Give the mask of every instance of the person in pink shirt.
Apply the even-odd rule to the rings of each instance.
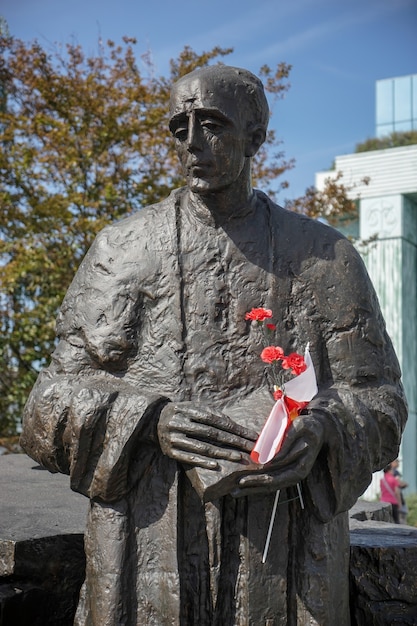
[[[400,481],[394,474],[394,469],[391,464],[384,468],[384,474],[380,482],[381,493],[380,500],[392,504],[392,511],[394,522],[398,524],[400,523],[399,516],[399,507],[401,502]]]

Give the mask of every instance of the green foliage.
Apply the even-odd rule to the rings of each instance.
[[[405,498],[408,509],[407,520],[407,524],[411,526],[417,527],[417,494],[410,494]]]
[[[380,138],[370,138],[361,143],[358,143],[355,148],[356,153],[399,147],[417,144],[417,130],[401,132],[395,132]]]
[[[29,44],[3,35],[0,39],[0,80],[2,99],[0,110],[0,198],[2,218],[0,224],[0,357],[2,365],[0,373],[0,434],[14,433],[19,422],[22,408],[40,368],[47,363],[55,342],[54,320],[65,292],[83,257],[98,231],[113,220],[163,198],[182,181],[167,124],[170,89],[173,81],[189,71],[212,62],[219,62],[232,51],[218,47],[199,55],[187,46],[171,64],[170,76],[156,78],[148,56],[143,55],[139,64],[134,53],[135,40],[124,38],[122,46],[110,41],[100,46],[97,55],[87,56],[78,45],[47,51],[36,41]],[[272,132],[254,165],[254,182],[266,189],[292,165],[276,148],[279,143]],[[276,98],[285,94],[290,66],[280,63],[275,71],[265,66],[261,70],[267,89]]]

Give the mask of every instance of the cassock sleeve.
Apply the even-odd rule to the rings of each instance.
[[[30,395],[24,411],[21,445],[30,456],[52,472],[70,473],[72,488],[92,498],[110,502],[122,498],[145,470],[157,452],[155,441],[156,420],[167,399],[153,391],[129,384],[124,377],[130,357],[137,348],[137,335],[139,331],[142,299],[139,286],[123,268],[121,262],[115,264],[113,247],[108,245],[109,229],[104,229],[88,252],[65,297],[57,322],[58,344],[49,367],[42,371]]]
[[[324,259],[311,267],[304,280],[315,287],[305,293],[309,299],[305,314],[320,320],[321,338],[315,360],[318,365],[319,379],[319,393],[308,407],[326,421],[327,441],[305,483],[315,511],[321,520],[326,522],[338,513],[349,509],[370,483],[373,472],[382,468],[396,457],[407,416],[407,406],[400,378],[401,372],[391,341],[387,334],[376,295],[361,258],[347,240],[339,238],[334,247],[335,254],[331,266]]]

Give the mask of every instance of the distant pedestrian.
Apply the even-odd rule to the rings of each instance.
[[[390,464],[384,468],[384,474],[380,481],[381,494],[380,499],[382,502],[386,502],[392,504],[392,513],[395,524],[400,524],[399,512],[401,501],[400,481],[394,474],[394,468],[392,464]]]
[[[399,466],[399,459],[395,459],[391,464],[393,471],[394,476],[399,480],[400,496],[401,501],[399,511],[399,520],[400,524],[406,524],[407,522],[408,507],[407,506],[404,495],[404,489],[408,487],[408,483],[402,480],[402,475],[398,468]]]

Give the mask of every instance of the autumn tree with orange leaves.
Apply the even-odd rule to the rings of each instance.
[[[169,95],[172,83],[181,76],[198,67],[220,61],[233,50],[216,47],[199,55],[187,46],[171,64],[169,76],[156,78],[148,55],[137,57],[134,51],[136,41],[125,37],[121,45],[99,43],[97,55],[87,56],[77,44],[47,51],[36,41],[29,44],[4,35],[0,40],[0,205],[1,209],[0,238],[0,434],[13,433],[19,423],[21,410],[40,368],[46,364],[54,347],[57,310],[82,258],[98,232],[108,223],[167,196],[171,190],[183,183],[168,127]],[[271,185],[287,186],[281,175],[293,164],[284,159],[274,132],[270,130],[267,140],[254,165],[254,182],[271,193]],[[259,72],[272,98],[279,98],[287,91],[290,66],[280,62],[274,70],[264,65]]]

